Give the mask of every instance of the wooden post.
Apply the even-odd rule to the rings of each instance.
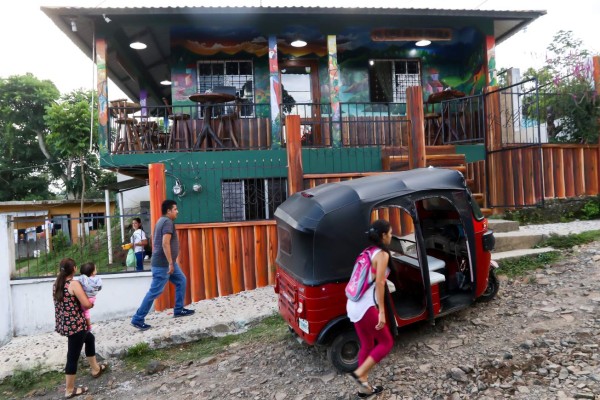
[[[485,88],[485,118],[486,124],[485,129],[485,140],[486,152],[490,152],[501,148],[501,128],[499,111],[500,97],[496,86],[489,86]],[[501,160],[498,153],[491,153],[487,159],[487,170],[486,174],[488,177],[488,202],[492,205],[498,205],[500,201],[499,194],[499,190],[502,190],[498,184],[498,174],[502,173]]]
[[[154,234],[155,224],[162,215],[161,207],[162,203],[166,198],[166,191],[165,168],[164,164],[159,163],[149,165],[149,185],[150,199],[151,233]],[[157,298],[154,305],[156,311],[162,311],[170,306],[171,300],[170,291],[170,285],[167,285],[162,295]],[[152,245],[153,239],[149,238]]]
[[[407,114],[411,122],[411,128],[409,131],[409,142],[408,146],[409,154],[409,167],[410,169],[426,167],[424,116],[422,87],[418,86],[414,86],[406,88],[407,104]]]
[[[286,147],[288,167],[288,196],[289,196],[304,189],[303,184],[302,148],[301,144],[300,127],[300,115],[290,115],[286,117],[286,127],[287,143]]]
[[[595,91],[598,96],[600,96],[600,56],[593,56],[593,74]],[[598,163],[597,169],[598,181],[598,190],[600,193],[600,118],[597,122],[599,132],[598,143],[598,157],[597,155]],[[599,98],[600,97],[596,97],[596,102],[600,102]]]
[[[98,37],[95,44],[96,50],[97,87],[98,99],[98,137],[99,153],[101,157],[107,155],[108,155],[110,144],[108,138],[108,101],[107,84],[108,80],[106,63],[107,51],[107,43],[105,38]]]

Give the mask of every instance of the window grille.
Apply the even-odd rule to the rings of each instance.
[[[370,60],[369,65],[369,78],[370,98],[371,102],[383,102],[406,103],[406,89],[411,86],[421,86],[421,66],[419,60],[403,59],[395,60]]]
[[[276,208],[287,198],[287,180],[284,178],[260,178],[256,179],[230,180],[223,180],[221,185],[223,221],[244,221],[249,220],[272,219]]]
[[[249,104],[254,103],[253,65],[252,61],[244,60],[211,60],[209,61],[198,61],[198,80],[197,84],[199,93],[203,93],[217,86],[230,86],[236,88],[236,93],[242,104],[246,103]],[[241,106],[241,116],[253,116],[253,107],[249,106]]]

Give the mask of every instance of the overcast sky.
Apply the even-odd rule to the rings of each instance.
[[[0,77],[5,78],[11,75],[19,75],[31,72],[38,78],[52,80],[63,94],[77,88],[94,88],[95,68],[89,58],[80,51],[40,10],[40,6],[119,7],[123,5],[123,0],[80,0],[76,1],[30,0],[18,0],[5,3],[2,23],[0,27]],[[537,0],[419,0],[378,0],[377,5],[381,7],[438,8],[496,10],[546,10],[548,14],[531,23],[526,29],[499,45],[496,50],[497,66],[502,67],[517,67],[523,71],[530,66],[540,67],[545,59],[546,48],[558,30],[573,30],[574,36],[584,40],[584,47],[596,54],[600,53],[600,36],[597,32],[600,21],[600,0],[577,1]],[[203,6],[215,5],[270,6],[363,6],[365,1],[347,0],[326,1],[321,0],[285,1],[278,0],[222,1],[202,2]],[[197,2],[143,0],[129,0],[126,7],[199,5]],[[109,84],[109,98],[114,99],[123,95],[114,84]]]

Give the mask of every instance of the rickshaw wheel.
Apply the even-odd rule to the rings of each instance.
[[[499,281],[495,273],[495,269],[490,269],[488,279],[488,284],[485,291],[478,299],[479,301],[484,302],[488,302],[492,300],[497,295],[499,288]]]
[[[327,349],[327,355],[329,360],[335,368],[342,372],[349,372],[355,370],[358,366],[358,353],[360,348],[360,344],[357,336],[355,330],[345,330],[338,335]]]

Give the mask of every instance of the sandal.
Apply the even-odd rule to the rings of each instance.
[[[359,399],[367,399],[375,395],[379,394],[384,390],[383,386],[372,386],[370,392],[365,393],[361,392],[357,392],[357,395]]]
[[[82,395],[88,392],[88,388],[86,387],[79,386],[79,387],[74,388],[73,393],[72,391],[69,395],[65,395],[65,399],[66,397],[67,399]]]
[[[102,374],[108,367],[108,365],[104,363],[100,364],[99,365],[99,371],[95,374],[91,374],[93,378],[99,378]]]

